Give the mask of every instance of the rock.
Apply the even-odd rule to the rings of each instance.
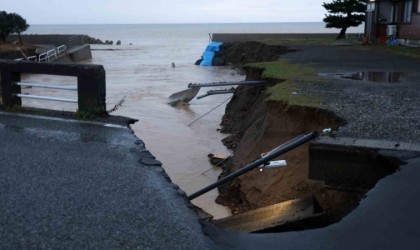
[[[221,59],[223,58],[218,57],[214,57],[212,61],[213,66],[225,66],[226,64],[225,60]]]
[[[121,45],[121,41],[119,39],[116,43],[116,45]]]
[[[195,65],[200,65],[203,60],[203,57],[200,58],[200,59],[195,62]]]

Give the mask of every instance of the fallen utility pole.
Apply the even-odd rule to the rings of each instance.
[[[197,99],[201,99],[207,97],[211,95],[228,94],[234,93],[237,90],[232,89],[230,90],[211,90],[206,93],[206,94],[199,96],[197,96]]]
[[[230,82],[223,82],[205,83],[190,83],[188,86],[188,88],[192,88],[209,87],[225,86],[238,85],[253,85],[264,84],[267,82],[265,81],[234,81]]]
[[[262,165],[266,164],[271,160],[283,154],[304,144],[317,138],[320,135],[316,132],[311,132],[299,136],[279,146],[272,150],[262,157],[256,160],[252,163],[242,168],[237,171],[232,173],[216,182],[188,196],[190,200],[194,199],[210,191],[219,186],[240,176]]]
[[[256,85],[268,83],[265,81],[234,81],[232,82],[226,82],[204,83],[191,83],[188,85],[188,89],[178,92],[175,93],[170,96],[169,97],[169,104],[174,106],[175,105],[180,102],[184,102],[187,103],[193,99],[197,94],[199,91],[201,87],[214,87],[223,86],[244,85]],[[203,95],[205,96],[201,96],[201,98],[208,96],[209,95]],[[221,92],[216,94],[222,94]]]

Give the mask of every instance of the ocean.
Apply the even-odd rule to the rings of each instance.
[[[209,41],[209,33],[338,33],[338,31],[324,28],[324,23],[243,23],[241,24],[153,24],[101,25],[32,25],[24,34],[84,34],[103,40],[121,41],[122,45],[92,45],[93,60],[84,63],[102,64],[106,71],[107,93],[107,107],[111,108],[120,101],[124,100],[123,105],[113,114],[131,117],[140,120],[132,127],[138,137],[145,141],[146,146],[161,162],[174,183],[179,185],[188,195],[217,180],[220,170],[212,167],[208,162],[207,155],[211,153],[231,154],[220,141],[226,136],[217,132],[229,95],[212,96],[199,100],[193,99],[188,106],[174,107],[167,104],[169,95],[187,88],[188,83],[196,83],[243,80],[245,77],[229,67],[205,67],[195,66],[194,62],[200,58]],[[195,204],[217,218],[221,218],[231,214],[228,209],[213,202],[219,193],[215,190],[194,200]],[[45,83],[56,82],[66,85],[75,85],[76,78],[39,75],[37,76],[25,76],[25,80]],[[24,100],[24,105],[36,107],[76,111],[76,106],[72,104],[50,103],[44,101]],[[68,94],[57,93],[53,90],[23,89],[25,93],[48,95],[58,94],[63,97],[76,97]],[[222,103],[224,104],[190,126],[187,125]],[[362,26],[347,32],[362,32]],[[202,89],[199,94],[203,94],[206,90]],[[175,63],[175,69],[170,65]]]

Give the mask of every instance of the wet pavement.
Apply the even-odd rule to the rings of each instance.
[[[368,47],[352,46],[291,45],[290,49],[296,49],[298,52],[282,55],[281,58],[293,63],[303,64],[314,68],[318,75],[326,79],[320,83],[306,82],[300,93],[316,97],[321,100],[320,107],[332,111],[337,115],[344,119],[347,123],[338,130],[337,136],[346,137],[419,143],[420,139],[419,121],[420,117],[420,86],[419,82],[420,76],[420,60],[381,52]]]
[[[196,214],[190,207],[184,193],[175,185],[170,182],[161,165],[145,148],[143,143],[128,128],[118,125],[82,122],[0,113],[0,248],[5,249],[109,249],[119,248],[142,249],[205,249],[212,248],[212,242],[204,235]]]

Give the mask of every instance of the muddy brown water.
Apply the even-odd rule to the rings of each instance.
[[[93,51],[94,59],[88,63],[101,64],[105,66],[107,81],[107,108],[109,109],[124,98],[123,106],[111,114],[131,117],[140,120],[132,126],[136,135],[144,141],[148,150],[160,160],[173,182],[180,186],[186,193],[190,194],[216,181],[220,170],[211,166],[206,155],[212,153],[231,154],[220,141],[227,135],[220,134],[217,130],[224,112],[226,103],[190,126],[190,123],[228,99],[230,95],[217,95],[198,100],[194,99],[187,105],[182,105],[174,107],[168,105],[168,97],[172,94],[187,88],[188,83],[194,83],[244,80],[244,76],[236,74],[233,70],[223,67],[198,67],[187,61],[176,62],[176,67],[172,69],[170,60],[165,64],[161,63],[139,64],[142,58],[133,58],[132,53],[125,50],[109,51]],[[192,202],[217,218],[221,218],[230,215],[229,209],[214,202],[218,194],[218,190],[214,190],[196,199]],[[23,81],[42,83],[57,83],[68,86],[76,84],[76,78],[45,75],[25,75]],[[23,99],[23,105],[32,107],[76,111],[76,104]],[[76,92],[65,92],[58,90],[27,88],[23,88],[22,93],[56,96],[68,98],[77,98]],[[209,88],[203,88],[199,94],[209,90]],[[130,51],[136,48],[130,47]]]

